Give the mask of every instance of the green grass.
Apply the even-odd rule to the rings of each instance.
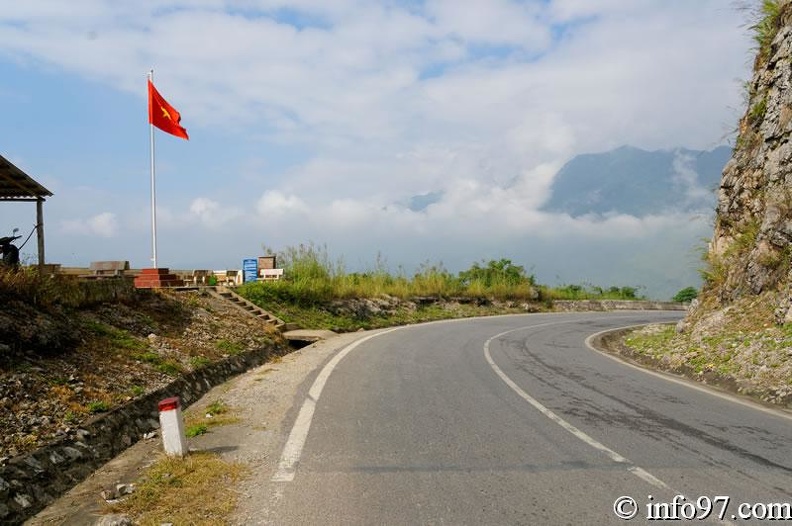
[[[751,107],[749,114],[749,119],[752,124],[758,124],[761,122],[765,115],[767,107],[767,96],[763,97]]]
[[[635,351],[653,357],[657,357],[663,354],[676,334],[675,327],[669,324],[651,332],[634,332],[625,339],[625,343]]]
[[[185,435],[189,438],[191,438],[208,433],[208,425],[204,423],[195,424],[188,426],[185,430]]]
[[[699,332],[695,336],[689,332],[677,333],[675,327],[670,325],[660,329],[653,326],[631,332],[625,340],[626,344],[637,353],[657,359],[671,369],[686,366],[698,374],[712,372],[737,378],[752,378],[756,373],[755,366],[763,366],[770,369],[782,368],[789,360],[788,350],[792,348],[792,324],[777,326],[774,322],[774,306],[777,300],[773,293],[766,293],[758,298],[743,298],[725,313],[719,329]]]
[[[780,29],[781,13],[780,0],[762,0],[754,14],[755,24],[751,25],[754,35],[754,40],[758,47],[758,56],[760,65],[769,58],[770,48],[773,40]]]
[[[85,323],[85,328],[96,335],[107,339],[114,348],[136,351],[142,351],[148,348],[147,343],[133,336],[126,331],[119,329],[94,320],[87,320]]]
[[[210,414],[214,416],[224,414],[228,412],[229,408],[227,404],[221,400],[214,400],[206,409],[206,413]]]
[[[224,462],[219,455],[206,452],[190,453],[186,458],[162,458],[146,470],[142,477],[137,481],[135,492],[107,509],[111,512],[128,514],[135,523],[146,526],[168,523],[179,525],[194,525],[225,524],[237,501],[236,484],[247,474],[247,468],[241,464]]]
[[[670,357],[672,352],[679,353],[677,363],[687,365],[697,373],[701,373],[708,370],[715,370],[723,374],[732,374],[735,370],[729,362],[733,354],[722,352],[723,342],[721,338],[717,337],[704,338],[701,345],[694,346],[684,345],[679,345],[679,338],[674,325],[668,325],[659,327],[654,327],[650,330],[639,330],[632,332],[624,341],[634,352],[657,359],[665,357]],[[672,351],[675,347],[682,350]]]
[[[391,297],[407,300],[431,297],[451,301],[457,299],[480,306],[495,302],[536,304],[535,310],[543,309],[543,302],[571,299],[633,300],[642,298],[638,291],[643,287],[623,286],[600,287],[592,285],[566,285],[554,288],[538,284],[534,276],[522,266],[504,258],[474,263],[466,270],[453,274],[441,264],[423,263],[411,277],[401,268],[395,274],[388,271],[386,263],[379,256],[373,269],[363,272],[347,273],[342,262],[333,262],[325,248],[310,244],[287,249],[278,255],[278,260],[284,269],[284,279],[272,282],[259,282],[244,284],[236,289],[239,294],[284,320],[305,327],[350,331],[464,316],[502,313],[514,310],[459,307],[451,311],[418,300],[417,307],[373,316],[361,316],[353,314],[339,314],[334,302],[341,300]]]
[[[189,360],[191,366],[196,369],[203,367],[211,363],[211,360],[202,356],[192,356]]]
[[[110,408],[106,402],[102,401],[92,401],[88,403],[86,407],[89,413],[93,414],[107,412]]]
[[[141,362],[150,364],[156,368],[161,373],[171,376],[177,376],[183,372],[183,367],[178,363],[170,359],[165,359],[155,352],[148,350],[148,351],[133,353],[131,357]]]
[[[185,415],[185,430],[187,437],[193,437],[209,433],[211,428],[235,423],[239,421],[239,417],[231,414],[232,408],[223,401],[219,399],[212,401],[205,409],[196,408],[188,410]]]
[[[169,376],[179,376],[183,370],[180,364],[172,360],[166,360],[156,365],[158,371]]]
[[[244,351],[244,346],[236,342],[233,342],[225,339],[221,339],[215,343],[218,350],[219,350],[230,355],[234,355],[239,354]]]
[[[55,305],[76,308],[87,306],[105,301],[117,301],[119,297],[126,297],[139,294],[130,280],[100,280],[88,282],[79,279],[75,276],[60,274],[50,275],[40,275],[37,266],[23,267],[16,269],[10,269],[0,266],[0,295],[6,299],[21,299],[34,305],[47,307]]]
[[[152,351],[146,351],[144,352],[131,354],[134,359],[135,359],[145,363],[149,363],[155,365],[161,363],[162,359],[158,354]]]

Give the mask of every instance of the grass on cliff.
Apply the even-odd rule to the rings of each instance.
[[[753,33],[754,40],[758,47],[757,53],[758,63],[764,63],[769,57],[769,53],[772,42],[780,28],[781,16],[781,0],[761,0],[751,16],[756,20],[750,27]]]
[[[773,306],[779,302],[776,293],[768,293],[761,296],[744,298],[723,309],[698,308],[690,317],[691,328],[679,334],[674,326],[651,326],[633,331],[624,341],[636,353],[652,358],[664,369],[681,372],[688,368],[695,379],[714,374],[734,381],[742,393],[754,396],[763,401],[785,405],[792,404],[792,324],[779,326],[774,323]]]

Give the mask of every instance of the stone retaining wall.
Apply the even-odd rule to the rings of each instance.
[[[687,304],[672,302],[662,302],[639,300],[557,300],[552,302],[553,310],[565,312],[570,311],[609,311],[632,310],[687,310]]]
[[[80,305],[86,305],[131,298],[137,292],[130,277],[118,276],[120,277],[110,277],[88,281],[79,281],[78,284],[80,292],[80,296],[77,302]]]
[[[164,387],[125,404],[108,413],[92,419],[69,436],[44,446],[33,452],[15,457],[0,466],[0,524],[19,524],[39,512],[61,495],[86,478],[97,469],[153,430],[159,428],[158,402],[166,397],[179,396],[184,408],[194,403],[213,387],[251,368],[267,362],[272,356],[284,354],[289,350],[281,347],[268,347],[233,356],[185,375]]]

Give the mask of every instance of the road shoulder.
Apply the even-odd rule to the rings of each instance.
[[[236,423],[211,428],[210,432],[187,440],[190,450],[215,452],[225,460],[243,463],[250,469],[250,477],[240,483],[238,513],[240,523],[260,512],[262,495],[258,495],[257,488],[264,488],[275,470],[292,422],[315,376],[326,362],[342,348],[370,333],[362,332],[343,334],[321,341],[250,370],[212,389],[185,412],[201,413],[209,404],[221,399],[239,419]],[[159,438],[140,441],[109,462],[26,523],[31,526],[55,524],[74,526],[87,526],[95,524],[109,510],[100,492],[117,484],[131,484],[161,456],[161,442]]]

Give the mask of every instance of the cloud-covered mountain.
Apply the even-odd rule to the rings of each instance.
[[[578,155],[565,164],[558,173],[552,184],[550,197],[543,207],[545,211],[563,213],[576,217],[592,214],[599,215],[623,214],[639,217],[679,212],[713,211],[716,201],[716,193],[723,168],[731,156],[731,147],[721,146],[710,151],[700,151],[683,149],[652,151],[647,151],[628,146],[603,153]]]

